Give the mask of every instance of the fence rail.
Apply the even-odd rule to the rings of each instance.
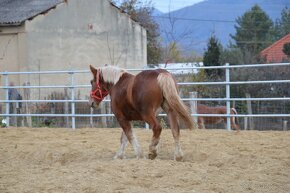
[[[5,113],[0,114],[0,117],[5,117],[7,120],[7,124],[9,127],[9,119],[12,117],[71,117],[71,127],[75,130],[75,117],[113,117],[113,114],[75,114],[75,103],[85,103],[89,101],[85,99],[76,99],[75,89],[80,88],[90,88],[90,85],[82,85],[76,84],[74,76],[81,73],[90,73],[90,70],[71,70],[69,71],[56,71],[22,72],[0,72],[0,73],[4,78],[4,85],[0,85],[0,89],[4,90],[5,94],[5,100],[0,100],[0,103],[4,103],[6,108]],[[226,89],[225,98],[182,98],[183,101],[225,101],[227,108],[227,114],[223,115],[217,114],[202,114],[192,113],[192,117],[204,116],[202,117],[216,116],[227,117],[227,129],[231,130],[230,118],[234,116],[237,117],[290,117],[290,114],[246,114],[230,115],[230,102],[237,101],[289,101],[290,97],[281,97],[249,98],[232,98],[230,95],[232,85],[266,84],[281,84],[290,83],[290,79],[282,80],[270,80],[240,81],[230,81],[231,69],[246,68],[276,67],[286,66],[290,67],[290,63],[276,63],[274,64],[262,64],[240,65],[231,66],[227,64],[223,66],[199,67],[173,68],[165,68],[170,71],[179,70],[187,70],[218,69],[225,69],[225,75],[226,81],[218,82],[183,82],[177,83],[181,86],[213,85],[225,85]],[[13,113],[9,112],[11,103],[18,103],[20,100],[11,100],[8,95],[9,89],[14,89],[28,89],[65,88],[70,89],[71,92],[70,99],[60,100],[52,100],[48,99],[42,100],[21,100],[22,103],[39,103],[43,102],[60,103],[70,103],[71,113],[59,114],[33,114],[31,113],[27,114]],[[32,74],[66,74],[70,76],[70,82],[64,85],[41,85],[9,86],[9,76],[14,75],[30,75]],[[127,69],[128,71],[137,72],[148,69]],[[111,100],[107,99],[103,102],[108,102]],[[165,114],[160,114],[160,116],[165,116]]]

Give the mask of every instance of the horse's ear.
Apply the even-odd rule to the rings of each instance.
[[[91,65],[90,64],[90,69],[93,74],[96,74],[97,73],[97,69],[96,69]]]

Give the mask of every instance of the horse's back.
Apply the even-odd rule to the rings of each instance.
[[[200,114],[222,114],[226,113],[226,108],[223,106],[211,107],[204,105],[198,105],[197,108],[197,112]]]
[[[136,81],[138,81],[143,80],[141,81],[148,80],[157,80],[158,75],[161,73],[169,73],[169,72],[163,69],[158,69],[154,70],[146,70],[141,72],[136,75],[135,80]]]
[[[221,106],[215,107],[211,107],[204,105],[201,104],[197,106],[197,113],[200,114],[224,114],[226,113],[226,109],[225,109]],[[223,117],[211,116],[213,117],[203,116],[205,117],[199,116],[198,119],[202,122],[214,124],[219,122],[223,120]]]
[[[143,71],[140,73],[136,75],[132,88],[132,96],[134,100],[135,104],[139,106],[144,105],[148,106],[149,105],[155,106],[159,106],[161,103],[163,99],[163,95],[159,85],[157,79],[160,73],[166,73],[167,71],[160,69],[156,70],[149,70]],[[144,107],[139,107],[142,108]]]
[[[114,112],[121,111],[128,119],[137,120],[141,119],[143,115],[145,115],[157,110],[161,105],[163,101],[163,94],[158,82],[157,78],[160,73],[166,73],[167,71],[157,69],[159,70],[147,70],[141,72],[135,76],[127,73],[124,74],[114,87],[112,94],[111,92],[112,107],[114,110]]]

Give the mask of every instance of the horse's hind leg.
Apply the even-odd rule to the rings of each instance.
[[[238,133],[240,130],[240,126],[238,124],[238,122],[237,124],[235,119],[237,119],[235,117],[231,117],[231,124],[232,128],[236,130]]]
[[[204,120],[204,118],[202,117],[198,117],[198,128],[201,129],[205,129]]]
[[[180,134],[180,130],[179,126],[176,112],[171,109],[168,104],[167,102],[164,102],[162,106],[163,110],[167,113],[170,126],[175,143],[175,147],[174,158],[176,161],[182,161],[183,159],[183,153],[181,149],[180,140],[179,142]]]
[[[177,161],[182,161],[183,159],[183,153],[181,149],[179,138],[180,138],[180,129],[178,123],[177,116],[175,112],[171,110],[168,110],[167,112],[170,125],[173,136],[175,143],[175,148],[174,159]]]
[[[151,116],[149,117],[144,117],[144,119],[150,126],[152,128],[153,134],[150,146],[149,147],[149,153],[148,155],[149,159],[155,159],[157,156],[157,146],[159,142],[160,138],[160,133],[161,135],[162,128],[158,122],[156,118],[157,117]]]

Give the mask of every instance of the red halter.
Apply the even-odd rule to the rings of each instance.
[[[110,93],[107,91],[103,91],[100,86],[100,80],[99,82],[100,76],[99,69],[97,72],[96,79],[97,77],[96,85],[97,83],[97,88],[93,91],[91,91],[90,95],[92,99],[93,97],[96,101],[100,102]],[[98,92],[99,96],[97,94]]]

